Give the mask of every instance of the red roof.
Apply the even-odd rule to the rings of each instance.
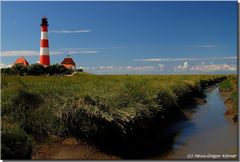
[[[74,68],[76,65],[72,58],[68,57],[67,58],[63,58],[65,59],[60,63],[67,68]]]
[[[21,57],[17,59],[14,64],[21,64],[26,66],[30,64],[28,62],[25,58]]]
[[[72,58],[64,58],[64,59],[61,64],[68,65],[76,66],[76,65]]]

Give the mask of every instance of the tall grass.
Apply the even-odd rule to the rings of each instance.
[[[238,100],[238,96],[237,81],[237,77],[236,75],[232,75],[227,78],[229,79],[224,80],[220,85],[220,90],[222,91],[229,92],[231,93],[230,97],[233,101],[233,107],[236,112],[237,112],[238,105],[237,107]]]
[[[43,138],[48,135],[71,136],[95,140],[103,142],[110,139],[120,142],[127,140],[127,137],[136,131],[147,129],[152,121],[157,118],[160,125],[164,125],[174,116],[179,115],[178,105],[189,97],[200,94],[203,87],[221,80],[225,77],[222,75],[187,75],[141,76],[135,75],[127,76],[123,75],[101,76],[82,74],[70,77],[50,76],[27,76],[21,77],[3,76],[1,85],[2,93],[2,118],[4,118],[18,124],[20,128],[29,134],[33,135],[35,139]]]

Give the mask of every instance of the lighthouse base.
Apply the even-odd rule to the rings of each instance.
[[[49,55],[40,55],[40,64],[41,64],[45,66],[49,66],[50,64],[50,59]]]

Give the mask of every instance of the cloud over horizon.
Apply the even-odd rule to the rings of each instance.
[[[62,49],[50,51],[50,55],[55,55],[72,54],[96,54],[100,51],[89,49],[76,49],[72,48],[74,49],[68,48],[70,49]],[[10,51],[2,51],[1,53],[1,57],[5,57],[20,56],[18,57],[25,56],[39,56],[40,54],[40,52],[35,50],[14,50]]]
[[[175,61],[197,61],[212,60],[232,60],[237,59],[237,56],[229,56],[227,57],[214,57],[198,58],[190,58],[192,57],[186,58],[188,57],[184,58],[167,58],[169,57],[165,58],[149,58],[139,59],[135,59],[132,61],[143,62],[160,62]]]
[[[79,29],[77,30],[50,30],[49,33],[54,33],[65,34],[80,33],[87,33],[92,31],[89,29]]]
[[[209,65],[196,65],[190,68],[191,71],[197,71],[206,72],[221,71],[236,71],[237,69],[236,65],[222,64],[211,64]]]
[[[182,64],[184,65],[179,65],[178,67],[174,69],[175,71],[182,70],[187,70],[189,66],[188,67],[188,62],[186,61]]]
[[[93,71],[97,73],[102,73],[103,71],[103,73],[107,72],[114,73],[122,73],[120,74],[127,73],[136,73],[140,72],[141,73],[145,72],[158,71],[163,71],[164,69],[164,65],[162,64],[157,65],[159,66],[155,65],[157,66],[133,66],[129,65],[125,66],[115,66],[111,65],[105,66],[87,67],[80,67],[84,69],[82,70]]]
[[[10,64],[0,63],[0,69],[3,68],[7,68],[13,66]]]
[[[232,64],[225,64],[227,63],[220,64],[194,65],[190,66],[188,62],[186,60],[184,63],[176,67],[169,68],[162,64],[157,65],[141,66],[134,66],[130,65],[124,66],[116,66],[110,65],[91,67],[81,67],[84,71],[102,74],[145,74],[146,71],[149,74],[155,73],[158,74],[165,74],[169,73],[165,70],[170,70],[171,75],[172,74],[181,73],[195,73],[193,74],[199,73],[203,73],[222,72],[236,72],[237,68],[236,65]]]

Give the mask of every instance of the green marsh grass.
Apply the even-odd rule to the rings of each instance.
[[[224,78],[224,75],[93,75],[81,73],[73,76],[23,76],[19,77],[13,76],[2,76],[2,82],[1,86],[2,94],[2,120],[5,122],[10,122],[18,124],[25,132],[31,135],[36,139],[40,139],[49,135],[68,136],[72,136],[80,138],[95,139],[102,141],[112,138],[116,140],[126,137],[137,129],[142,129],[147,128],[150,121],[157,117],[162,125],[170,118],[179,112],[178,107],[181,102],[186,100],[197,92],[200,93],[204,87],[217,82]]]

